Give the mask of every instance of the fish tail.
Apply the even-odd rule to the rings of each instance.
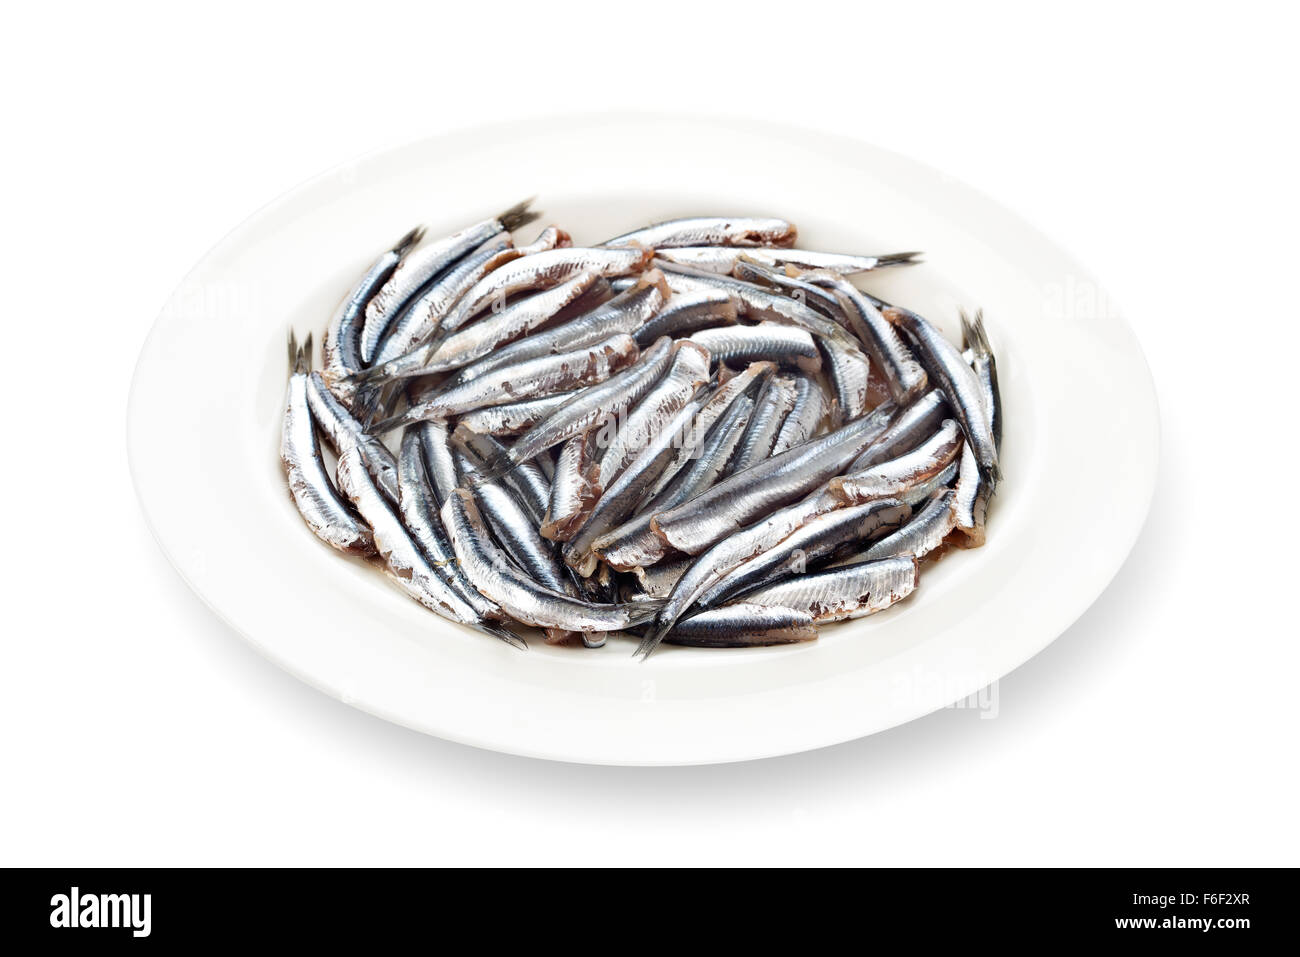
[[[625,603],[621,606],[626,612],[628,616],[628,622],[627,627],[631,628],[646,624],[658,617],[660,611],[667,600],[666,598],[646,598],[633,602]]]
[[[922,251],[910,251],[883,255],[877,257],[877,268],[893,266],[920,264],[916,257],[923,255]]]
[[[311,360],[313,348],[312,334],[310,332],[300,344],[295,333],[291,327],[288,337],[288,356],[291,373],[309,373],[311,369]]]
[[[539,218],[543,214],[529,209],[530,205],[535,201],[536,197],[531,197],[521,202],[516,204],[498,215],[495,220],[501,223],[506,232],[511,232]]]
[[[482,621],[470,626],[474,629],[495,637],[515,648],[522,650],[527,650],[527,645],[523,638],[498,623],[487,621]]]
[[[287,342],[288,360],[289,369],[291,373],[298,371],[296,367],[298,354],[298,346],[295,333],[292,327],[289,327]]]
[[[392,251],[396,253],[400,256],[404,255],[424,237],[426,228],[422,225],[418,225],[407,233],[392,247]]]
[[[659,620],[655,626],[646,631],[633,654],[634,657],[639,657],[644,660],[660,645],[674,624],[675,620],[665,621]]]

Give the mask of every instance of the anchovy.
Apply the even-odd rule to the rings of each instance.
[[[490,540],[472,494],[464,489],[455,489],[444,505],[442,518],[452,540],[458,560],[470,579],[481,592],[499,605],[517,621],[540,628],[556,628],[568,631],[593,632],[623,630],[652,619],[658,607],[657,602],[639,602],[622,605],[585,602],[544,588],[518,570]]]
[[[797,237],[797,228],[792,224],[782,219],[747,217],[694,217],[666,221],[620,235],[601,244],[603,246],[619,246],[634,243],[653,249],[690,246],[719,246],[742,247],[769,246],[785,247],[793,245]]]
[[[494,476],[487,476],[485,467],[480,467],[479,472],[486,478],[501,478],[525,507],[535,524],[540,524],[544,519],[551,496],[550,482],[535,460],[529,460],[505,470]],[[505,456],[506,448],[490,436],[458,432],[453,439],[471,450],[482,463],[498,460]]]
[[[310,367],[311,335],[299,346],[291,332],[289,342],[291,368],[284,409],[280,451],[290,490],[298,510],[309,527],[318,538],[340,551],[361,555],[374,554],[375,548],[372,532],[352,508],[334,489],[323,461],[308,400],[308,371]]]
[[[911,515],[911,508],[897,500],[884,499],[860,505],[837,509],[815,517],[778,544],[734,569],[700,596],[694,607],[707,609],[738,598],[787,576],[805,574],[811,566],[828,561],[885,533],[897,530]]]
[[[407,531],[394,507],[379,491],[371,479],[355,446],[343,452],[338,463],[338,475],[340,486],[373,530],[377,549],[391,578],[411,597],[444,618],[492,635],[516,647],[525,648],[523,640],[500,626],[484,620],[474,608],[458,596],[446,579],[442,577]]]
[[[698,554],[722,538],[744,527],[764,515],[799,498],[839,473],[888,423],[893,411],[892,406],[882,406],[872,413],[825,436],[812,440],[729,477],[687,503],[656,515],[651,527],[668,544],[689,554]]]
[[[616,478],[662,428],[692,397],[709,379],[710,354],[706,349],[688,339],[674,344],[672,361],[664,377],[652,387],[619,426],[613,440],[600,459],[599,484],[602,489],[609,489]]]
[[[672,356],[673,342],[665,337],[643,352],[636,363],[595,388],[588,389],[573,401],[538,423],[518,438],[509,451],[507,462],[490,462],[490,471],[515,463],[529,460],[547,449],[609,420],[616,421],[651,388],[666,369]]]
[[[955,461],[962,445],[961,433],[955,421],[945,420],[938,432],[911,452],[861,471],[832,479],[829,484],[831,492],[847,504],[858,504],[878,498],[894,497],[938,474]]]
[[[749,593],[746,602],[806,611],[819,623],[862,617],[880,611],[905,598],[915,589],[919,577],[916,558],[905,556],[842,566],[786,580]]]
[[[442,318],[465,291],[494,269],[525,254],[514,246],[510,234],[504,233],[493,237],[469,253],[433,283],[413,302],[403,310],[375,352],[372,369],[366,371],[364,381],[369,382],[389,366],[436,333]]]
[[[468,290],[443,320],[441,327],[446,332],[453,332],[482,310],[495,302],[503,303],[508,296],[524,291],[550,288],[584,271],[607,277],[641,272],[648,267],[653,256],[652,250],[635,247],[623,247],[612,249],[570,247],[542,252],[515,260],[493,271]]]
[[[1002,420],[1001,399],[995,360],[983,323],[982,311],[977,311],[972,322],[962,312],[961,317],[963,347],[971,353],[970,363],[977,379],[995,445],[1000,453],[1002,438]]]
[[[833,290],[839,299],[845,313],[872,361],[885,377],[894,401],[901,405],[905,405],[921,394],[927,387],[927,374],[898,332],[870,299],[848,281],[840,277],[820,275],[809,278],[812,282]]]
[[[315,420],[336,454],[353,445],[357,446],[368,471],[385,496],[392,502],[398,502],[397,464],[390,450],[378,439],[368,434],[318,372],[311,372],[307,382],[307,397]]]
[[[680,336],[713,326],[734,324],[738,316],[737,307],[731,295],[720,289],[701,288],[685,292],[673,294],[667,305],[635,332],[635,337],[640,345],[644,346],[654,342],[661,336]],[[663,278],[663,272],[656,270],[659,276]],[[665,288],[669,284],[664,280]]]
[[[910,451],[934,434],[950,413],[942,391],[934,389],[906,407],[845,471],[852,473],[861,471]]]
[[[667,598],[675,585],[693,561],[689,556],[672,560],[663,561],[653,565],[636,567],[633,571],[644,593],[644,597],[655,598]]]
[[[483,407],[549,395],[603,382],[635,362],[638,352],[635,342],[630,336],[619,334],[597,344],[570,352],[529,360],[514,366],[502,367],[448,391],[435,393],[418,405],[372,426],[372,432],[381,433],[412,422],[451,416]]]
[[[857,349],[846,347],[837,341],[829,339],[820,339],[818,343],[824,360],[823,364],[834,392],[834,398],[831,404],[831,423],[833,428],[838,428],[846,422],[860,417],[867,410],[870,379],[870,367],[866,358]]]
[[[775,375],[767,380],[757,398],[746,429],[728,469],[729,473],[740,472],[771,457],[774,445],[788,414],[793,408],[798,396],[794,378],[784,375]]]
[[[782,268],[790,266],[803,270],[823,270],[833,274],[844,276],[859,274],[887,266],[912,264],[920,252],[909,252],[879,256],[858,256],[792,248],[788,249],[699,246],[701,247],[661,248],[656,253],[658,258],[696,269],[722,274],[731,274],[739,260],[748,259],[771,268]]]
[[[735,450],[744,434],[754,401],[742,394],[731,404],[726,413],[711,429],[697,455],[659,495],[651,500],[642,513],[593,542],[592,551],[616,570],[626,571],[654,564],[663,558],[668,546],[651,530],[651,520],[656,513],[685,502],[712,486],[725,472]]]
[[[517,435],[528,430],[553,413],[567,405],[582,393],[578,390],[543,397],[477,409],[465,414],[458,419],[458,428],[466,431],[497,436]]]
[[[787,644],[812,640],[818,637],[814,618],[808,611],[744,602],[739,602],[698,614],[677,623],[664,639],[667,644],[716,648],[753,647]]]
[[[367,304],[390,277],[408,252],[419,243],[424,234],[424,227],[417,227],[406,234],[392,247],[380,255],[343,300],[334,314],[328,327],[322,344],[323,372],[333,382],[362,370],[363,364],[360,341]]]
[[[564,561],[584,576],[590,576],[598,559],[591,551],[593,543],[608,531],[627,519],[644,497],[646,492],[674,456],[695,416],[706,400],[704,395],[697,395],[676,412],[645,445],[604,491],[584,524],[563,547]]]
[[[393,321],[424,287],[444,270],[483,243],[504,232],[508,233],[537,218],[539,214],[528,211],[530,201],[524,201],[494,218],[472,225],[441,239],[427,242],[410,251],[387,281],[368,303],[360,341],[361,357],[366,365],[372,361],[381,339]]]
[[[660,271],[651,269],[632,280],[627,290],[577,317],[546,331],[534,334],[499,349],[458,371],[447,380],[447,386],[458,385],[493,369],[541,356],[560,353],[598,342],[618,333],[632,334],[643,350],[656,340],[643,342],[639,332],[667,301],[671,292]]]
[[[811,374],[819,371],[822,362],[812,336],[803,329],[781,323],[764,321],[756,325],[737,325],[704,329],[690,335],[688,339],[709,350],[716,362],[732,363],[768,360]]]
[[[963,533],[965,547],[978,547],[984,545],[986,538],[985,527],[988,503],[992,496],[992,488],[981,473],[975,454],[967,442],[962,450],[952,509],[954,526]]]
[[[890,306],[881,314],[892,323],[906,331],[917,347],[917,352],[936,386],[942,389],[955,416],[973,449],[982,474],[994,487],[1000,477],[997,450],[988,416],[984,409],[980,383],[971,367],[962,359],[960,351],[924,318],[910,311]]]
[[[771,454],[776,455],[803,443],[816,434],[827,414],[826,395],[817,381],[807,376],[795,375],[794,380],[795,397],[793,407],[786,417],[771,449]]]
[[[596,431],[592,430],[568,440],[562,447],[557,460],[549,504],[540,532],[543,537],[556,541],[567,541],[577,531],[601,496],[599,467],[596,457]]]
[[[920,559],[940,547],[955,527],[954,505],[955,491],[949,488],[940,488],[933,492],[922,509],[914,515],[904,526],[888,536],[877,541],[861,554],[861,560],[873,560],[908,555]]]

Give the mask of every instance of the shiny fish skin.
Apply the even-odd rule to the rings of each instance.
[[[845,471],[849,473],[859,472],[912,450],[935,433],[945,419],[949,417],[949,411],[945,397],[940,390],[936,389],[927,393],[904,409]]]
[[[893,408],[882,407],[867,416],[827,435],[810,441],[731,476],[690,501],[656,516],[651,526],[664,541],[681,551],[697,555],[725,536],[733,533],[775,509],[794,501],[839,473],[888,423]]]
[[[847,504],[858,504],[878,498],[893,497],[933,477],[955,461],[962,445],[961,432],[956,422],[950,419],[944,421],[939,431],[911,452],[861,471],[832,479],[828,485],[833,494]]]
[[[770,246],[783,247],[792,246],[797,237],[797,228],[792,224],[782,219],[750,217],[690,217],[662,222],[620,235],[604,242],[601,246],[621,246],[633,243],[655,249],[690,246],[719,246],[742,247]]]
[[[550,482],[534,460],[529,460],[502,472],[499,476],[514,493],[527,510],[535,524],[540,524],[544,519],[551,495]],[[466,447],[483,463],[501,458],[505,452],[505,447],[491,437],[467,433],[453,435],[453,444],[460,443]],[[486,475],[486,470],[480,466],[479,472]]]
[[[375,552],[374,540],[370,529],[335,490],[321,456],[321,451],[307,397],[307,365],[305,354],[291,338],[290,349],[294,354],[295,366],[287,387],[281,437],[280,455],[294,502],[307,525],[318,538],[337,550],[358,555],[369,555]],[[306,349],[310,350],[310,335],[306,341]]]
[[[776,455],[805,442],[816,434],[828,411],[825,394],[818,382],[808,376],[798,375],[793,377],[795,393],[794,405],[785,420],[772,447],[771,454]]]
[[[819,372],[821,365],[820,355],[812,337],[806,330],[781,323],[764,321],[756,325],[737,325],[709,328],[691,334],[688,339],[708,349],[716,362],[732,364],[763,360],[772,361],[809,374]]]
[[[609,249],[578,247],[569,247],[540,252],[507,263],[486,276],[466,292],[444,319],[440,328],[446,332],[454,332],[479,312],[497,302],[504,302],[508,296],[526,291],[550,288],[582,272],[591,272],[599,276],[608,277],[638,273],[649,267],[653,254],[651,250],[632,247]]]
[[[546,355],[568,351],[598,342],[618,333],[632,334],[642,349],[653,344],[653,340],[643,343],[638,331],[667,303],[670,290],[660,271],[651,269],[637,277],[628,288],[610,300],[556,327],[527,337],[497,350],[457,372],[448,381],[448,385],[460,384],[495,368]]]
[[[842,566],[807,575],[798,576],[749,593],[746,602],[794,609],[809,612],[818,623],[863,617],[877,612],[907,597],[916,588],[918,577],[917,560],[909,556]]]
[[[543,588],[518,571],[489,539],[472,494],[464,489],[455,489],[443,507],[442,518],[451,538],[459,562],[469,578],[482,593],[502,607],[515,620],[536,627],[585,632],[616,631],[629,628],[652,618],[657,607],[656,602],[641,602],[624,605],[587,603]]]
[[[613,440],[599,460],[599,486],[607,490],[627,466],[649,442],[675,415],[709,379],[710,355],[706,349],[688,340],[674,344],[672,359],[667,372],[646,394],[619,425]]]
[[[595,388],[587,389],[580,396],[540,422],[518,438],[507,454],[510,463],[529,460],[547,449],[611,419],[616,420],[644,395],[664,373],[673,354],[673,342],[665,336],[642,353],[634,364]],[[493,471],[508,464],[492,462]]]
[[[847,276],[864,273],[884,266],[910,264],[919,253],[902,253],[877,257],[859,256],[800,249],[702,246],[698,247],[662,248],[655,252],[658,258],[691,268],[721,274],[731,274],[740,258],[746,258],[770,268],[783,268],[789,265],[802,270],[823,270],[834,275]]]
[[[436,280],[398,316],[389,333],[382,339],[373,359],[373,366],[383,370],[436,333],[442,318],[465,291],[494,269],[524,254],[514,247],[509,233],[502,233],[493,237],[469,253]]]
[[[474,410],[461,416],[458,421],[458,428],[474,433],[498,436],[513,436],[527,431],[553,413],[565,406],[580,394],[578,389],[536,399],[532,399]]]
[[[967,547],[979,547],[986,543],[985,528],[988,502],[992,496],[992,488],[982,475],[976,457],[968,442],[963,446],[952,506],[954,526],[963,533],[964,539],[959,543]]]
[[[330,322],[322,343],[323,372],[330,381],[338,381],[361,370],[364,364],[361,354],[360,340],[367,304],[392,275],[402,259],[424,236],[424,227],[415,227],[376,259],[340,304]]]
[[[734,324],[739,316],[736,304],[726,291],[718,289],[698,289],[673,295],[659,312],[638,329],[635,334],[638,344],[647,345],[665,335],[677,337],[712,326]],[[657,274],[662,278],[663,272],[656,270]],[[669,288],[665,278],[664,287]]]
[[[937,387],[942,389],[952,411],[973,449],[982,474],[994,487],[1000,476],[997,451],[988,416],[985,412],[980,384],[971,367],[962,359],[960,351],[929,322],[915,313],[892,306],[882,312],[883,316],[906,332],[916,346],[917,354]]]
[[[407,254],[389,279],[368,303],[360,342],[362,360],[366,365],[372,361],[381,339],[392,323],[421,290],[444,270],[474,249],[501,233],[508,233],[536,218],[538,214],[528,211],[529,202],[523,202],[492,219],[477,223],[437,240],[426,240]]]
[[[814,640],[817,636],[814,617],[806,611],[745,602],[739,602],[696,614],[677,623],[664,639],[667,644],[715,648],[756,647],[785,644]]]
[[[775,375],[767,379],[755,402],[745,432],[741,439],[733,460],[728,467],[728,473],[740,472],[771,457],[774,445],[786,418],[797,400],[797,389],[793,378],[786,375]]]
[[[810,281],[835,291],[845,313],[872,361],[885,377],[894,401],[904,406],[924,392],[928,382],[927,374],[899,333],[871,300],[844,278],[826,276],[810,277]]]
[[[394,507],[377,489],[363,465],[356,448],[352,446],[339,459],[338,474],[341,487],[374,531],[376,547],[392,580],[410,596],[442,617],[493,635],[517,647],[524,647],[522,640],[505,630],[482,620],[476,610],[457,595],[448,582],[437,571],[407,531]]]
[[[668,547],[651,529],[651,520],[656,513],[687,501],[713,485],[725,472],[736,447],[744,435],[754,401],[741,394],[731,404],[723,417],[711,429],[697,455],[662,492],[649,503],[639,515],[594,541],[591,550],[617,571],[627,571],[653,564],[663,559]]]
[[[977,311],[972,322],[963,312],[960,317],[963,347],[971,353],[969,361],[980,387],[981,396],[995,446],[1000,454],[1002,441],[1002,416],[1001,399],[995,359],[984,327],[982,311]]]
[[[705,396],[698,394],[666,421],[611,484],[604,488],[601,497],[580,529],[565,545],[563,551],[565,562],[584,576],[590,576],[598,559],[590,550],[595,541],[629,517],[678,450],[695,416],[706,400]]]
[[[911,508],[896,500],[885,499],[860,505],[839,508],[813,518],[776,545],[735,568],[698,598],[694,607],[706,609],[743,597],[747,593],[774,583],[785,576],[806,574],[809,565],[829,560],[886,532],[896,531],[911,515]]]
[[[585,520],[601,496],[599,468],[596,458],[595,429],[570,439],[563,445],[557,459],[549,504],[540,532],[544,538],[562,542],[569,540]]]
[[[378,439],[367,434],[361,425],[332,390],[319,372],[312,372],[307,383],[307,397],[315,420],[337,455],[352,444],[357,446],[367,469],[385,496],[395,504],[398,500],[397,463],[389,449]]]
[[[689,556],[661,562],[651,566],[640,566],[633,570],[646,598],[667,598],[675,585],[693,561]]]
[[[861,416],[868,406],[868,392],[870,380],[870,369],[867,359],[858,350],[847,347],[834,340],[821,339],[817,342],[824,360],[823,366],[834,391],[834,397],[831,404],[831,421],[833,429]]]
[[[869,561],[908,555],[921,559],[942,545],[955,526],[955,519],[953,507],[955,492],[947,487],[934,491],[923,508],[914,515],[904,526],[888,536],[878,541],[860,555],[860,559]]]
[[[512,366],[498,368],[451,390],[436,393],[400,415],[373,426],[374,431],[381,432],[416,421],[447,417],[483,407],[540,397],[600,383],[635,362],[638,350],[630,336],[620,334],[589,347],[553,356],[544,356]]]
[[[473,588],[454,561],[455,556],[439,516],[440,500],[428,476],[420,426],[413,426],[405,431],[398,456],[399,512],[408,532],[430,561],[435,571],[447,580],[452,589],[481,617],[504,619],[504,612]]]

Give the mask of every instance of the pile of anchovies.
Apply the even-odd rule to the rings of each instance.
[[[846,277],[915,262],[916,253],[862,256],[799,249],[793,224],[773,218],[701,217],[662,222],[588,247],[573,246],[569,234],[549,226],[531,243],[516,246],[511,233],[538,216],[525,203],[438,240],[416,228],[378,257],[339,306],[324,335],[321,368],[313,372],[311,335],[300,345],[292,334],[281,455],[295,503],[315,535],[341,552],[376,557],[402,590],[440,616],[525,648],[510,624],[540,629],[548,642],[600,647],[611,632],[632,636],[642,657],[662,643],[711,647],[770,645],[814,639],[817,624],[870,615],[906,598],[916,587],[920,560],[984,542],[986,509],[1000,475],[1001,412],[995,364],[980,316],[961,316],[963,346],[954,346],[925,318],[862,291]],[[319,439],[323,436],[337,463],[331,471]]]

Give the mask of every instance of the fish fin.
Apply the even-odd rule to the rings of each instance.
[[[292,327],[290,327],[288,333],[287,345],[288,353],[288,364],[291,373],[298,371],[297,367],[298,347],[296,336]]]
[[[486,634],[491,635],[520,650],[528,650],[525,640],[500,624],[488,620],[469,626]]]
[[[923,254],[921,251],[910,251],[883,255],[876,257],[877,261],[876,268],[904,265],[916,265],[920,262],[915,258]]]
[[[302,350],[303,361],[304,367],[303,371],[310,372],[312,368],[312,361],[314,349],[313,346],[313,334],[309,331],[303,343]]]
[[[656,626],[648,630],[643,636],[632,656],[639,657],[644,660],[660,645],[675,622],[659,622]]]
[[[494,481],[503,477],[518,467],[520,463],[515,462],[511,456],[509,450],[505,449],[494,453],[484,458],[480,474],[484,481]]]
[[[405,412],[367,423],[364,428],[367,435],[377,436],[385,434],[410,423],[406,421]]]
[[[541,217],[541,212],[533,211],[528,208],[535,201],[536,197],[530,197],[497,215],[496,221],[501,223],[507,232],[512,232]]]
[[[628,613],[628,628],[636,627],[650,622],[657,618],[660,610],[666,602],[667,598],[647,598],[632,602],[623,603],[620,607]]]
[[[392,251],[396,253],[400,256],[403,256],[423,238],[425,234],[425,227],[422,225],[418,225],[407,233],[392,247]]]

